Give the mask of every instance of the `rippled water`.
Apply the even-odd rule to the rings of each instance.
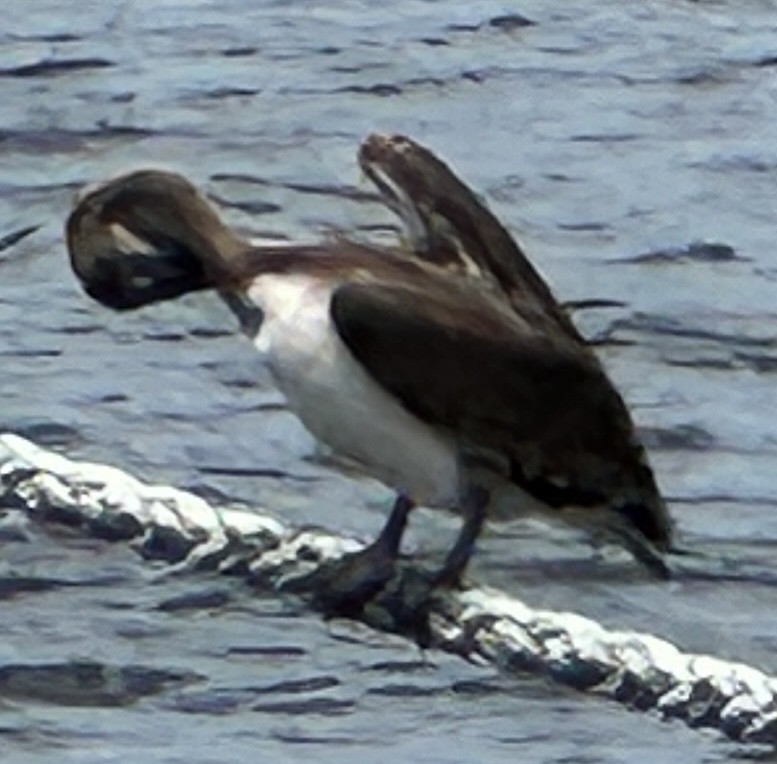
[[[70,275],[60,229],[77,186],[131,167],[162,164],[190,175],[226,206],[230,220],[251,233],[311,237],[336,229],[390,241],[396,224],[359,178],[354,151],[370,130],[406,132],[446,157],[513,229],[563,299],[599,297],[627,300],[627,308],[579,314],[644,429],[657,471],[686,546],[711,556],[711,575],[655,584],[626,560],[599,561],[574,536],[534,525],[494,530],[484,540],[474,574],[537,605],[574,609],[614,626],[651,630],[682,645],[776,671],[777,444],[774,215],[777,196],[777,3],[761,0],[526,3],[344,0],[340,3],[155,0],[63,3],[32,0],[6,7],[0,41],[0,238],[35,224],[40,229],[0,252],[0,425],[74,456],[120,465],[145,479],[195,488],[211,498],[267,506],[289,519],[368,536],[380,526],[390,500],[383,487],[334,475],[316,459],[311,441],[291,417],[226,310],[207,294],[117,317],[86,300]],[[24,525],[2,533],[0,653],[0,751],[7,762],[72,761],[389,761],[729,761],[744,753],[732,744],[536,680],[512,679],[347,623],[326,624],[289,602],[251,597],[237,583],[165,576],[120,548]],[[420,555],[440,552],[439,534],[455,532],[450,517],[420,512],[411,536]]]

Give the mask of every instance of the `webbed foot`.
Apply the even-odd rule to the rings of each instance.
[[[430,572],[407,566],[388,582],[370,604],[366,615],[376,621],[384,628],[413,637],[422,648],[428,647],[432,642],[430,614],[437,598],[447,590],[461,588],[463,576],[474,549],[485,519],[485,512],[489,497],[485,489],[473,485],[468,492],[462,505],[465,521],[453,546],[447,555],[443,565],[438,571]]]
[[[313,605],[327,616],[357,617],[361,614],[366,604],[376,596],[394,575],[402,535],[406,526],[408,516],[414,505],[407,497],[399,495],[395,503],[388,521],[375,541],[363,549],[322,565],[307,581],[307,585],[313,589]]]
[[[376,540],[364,549],[323,565],[306,580],[306,589],[313,591],[312,605],[328,616],[357,617],[380,628],[413,637],[422,648],[433,642],[429,616],[438,595],[447,590],[460,587],[462,578],[483,525],[489,496],[485,489],[473,485],[465,494],[461,507],[465,519],[460,532],[442,567],[436,572],[425,571],[411,565],[397,565],[400,541],[413,503],[403,495],[398,497],[388,521]]]

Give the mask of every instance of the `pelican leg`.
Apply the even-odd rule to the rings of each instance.
[[[428,647],[433,641],[429,616],[437,590],[459,586],[485,520],[490,493],[480,486],[472,485],[464,492],[460,507],[464,519],[459,535],[448,553],[442,566],[438,571],[430,572],[409,566],[391,580],[380,592],[374,601],[390,615],[393,630],[413,637],[421,647]]]
[[[447,555],[443,565],[433,576],[431,584],[435,587],[456,587],[460,585],[462,576],[475,549],[476,541],[480,534],[486,518],[486,510],[489,500],[489,493],[484,487],[473,485],[468,488],[462,502],[461,509],[464,519],[459,535]]]
[[[363,614],[368,603],[374,603],[376,612],[384,612],[380,622],[400,633],[412,635],[422,647],[432,643],[429,619],[429,610],[436,590],[459,586],[485,520],[490,492],[476,484],[472,484],[464,491],[460,506],[464,519],[459,534],[439,570],[432,573],[409,566],[398,572],[396,563],[402,538],[409,514],[415,505],[407,496],[398,495],[388,520],[374,542],[360,551],[343,557],[324,566],[313,574],[314,605],[328,615],[357,617]]]
[[[356,616],[362,611],[363,607],[379,593],[394,574],[402,537],[407,524],[408,515],[415,506],[412,500],[399,493],[387,522],[375,540],[368,546],[357,552],[349,554],[324,566],[314,574],[314,604],[327,614],[345,616]]]

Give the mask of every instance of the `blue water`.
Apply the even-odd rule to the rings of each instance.
[[[0,236],[37,223],[40,230],[0,254],[0,428],[17,431],[74,457],[116,464],[144,478],[270,509],[294,523],[314,522],[366,537],[380,527],[391,498],[380,485],[339,476],[323,465],[224,307],[207,294],[117,317],[87,300],[70,274],[61,234],[76,188],[134,166],[160,165],[183,172],[224,203],[229,221],[249,233],[314,237],[340,230],[391,242],[396,223],[384,208],[348,191],[369,190],[355,163],[357,145],[370,130],[406,132],[444,156],[509,225],[563,300],[596,297],[626,300],[626,308],[579,315],[584,333],[609,340],[601,354],[642,426],[684,545],[747,566],[746,576],[658,585],[630,565],[598,565],[590,548],[568,533],[534,525],[494,530],[484,539],[474,575],[540,606],[577,610],[613,626],[648,630],[694,649],[776,670],[777,593],[773,587],[777,442],[774,213],[777,196],[777,3],[764,1],[543,3],[339,2],[89,2],[73,5],[34,0],[5,9],[0,42]],[[410,644],[345,623],[328,625],[291,603],[253,598],[235,582],[162,577],[127,550],[29,526],[18,540],[3,540],[3,573],[79,584],[24,592],[2,603],[0,665],[90,660],[197,674],[198,679],[139,696],[126,706],[85,707],[0,685],[0,747],[4,762],[308,761],[540,762],[733,761],[744,752],[732,743],[533,679],[510,679],[442,654],[422,655]],[[427,512],[418,516],[410,542],[421,556],[440,552],[439,536],[455,532],[452,519]],[[171,595],[223,586],[229,604],[176,613],[157,609]],[[732,256],[719,261],[680,251],[697,241],[727,244]],[[517,11],[536,25],[513,29],[490,21]],[[245,473],[278,470],[281,478]]]

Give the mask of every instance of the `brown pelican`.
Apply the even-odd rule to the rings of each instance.
[[[451,243],[433,232],[427,256],[421,257],[344,240],[320,245],[255,246],[231,232],[202,194],[181,175],[147,169],[120,177],[84,192],[67,221],[67,242],[74,271],[91,297],[116,310],[132,309],[200,289],[216,289],[233,308],[266,360],[292,411],[313,435],[397,491],[398,497],[389,520],[375,542],[342,562],[332,607],[341,612],[355,612],[390,579],[409,511],[417,504],[457,510],[463,517],[462,529],[431,586],[458,583],[485,519],[539,512],[613,537],[657,574],[668,575],[662,555],[670,546],[671,522],[626,407],[593,353],[587,348],[528,261],[518,257],[498,268],[501,253],[467,243],[466,251],[477,266],[504,280],[503,290],[494,290],[491,278],[464,278],[447,253],[432,252],[436,242]]]

